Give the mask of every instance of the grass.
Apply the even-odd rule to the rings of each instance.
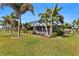
[[[0,56],[75,56],[79,55],[79,35],[71,35],[68,37],[59,37],[61,36],[58,37],[48,38],[36,35],[28,34],[27,34],[21,37],[23,38],[19,39],[11,39],[11,35],[6,33],[8,33],[8,32],[0,30]]]

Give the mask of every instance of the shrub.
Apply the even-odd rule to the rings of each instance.
[[[52,34],[53,37],[60,36],[64,34],[64,31],[62,30],[57,30],[59,31],[55,30],[54,30]]]
[[[58,31],[57,32],[57,36],[60,36],[64,34],[64,31],[60,30]]]

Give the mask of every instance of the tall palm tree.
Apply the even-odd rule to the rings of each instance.
[[[17,19],[19,19],[13,14],[15,13],[12,13],[8,16],[10,16],[10,23],[11,21],[10,27],[11,25],[10,31],[11,29],[11,35],[12,33],[12,29],[13,27],[16,28],[18,27],[18,23]]]
[[[19,19],[18,26],[18,36],[20,36],[21,24],[21,15],[25,13],[27,11],[31,11],[34,15],[34,8],[32,4],[28,3],[4,3],[6,4],[1,4],[1,6],[5,6],[6,5],[11,7],[12,9],[13,7],[13,11],[14,10],[16,15]]]
[[[9,27],[11,30],[11,35],[12,33],[12,26],[15,27],[19,26],[18,25],[18,21],[14,19],[17,19],[17,17],[13,15],[13,12],[12,14],[7,16],[3,16],[2,18],[4,18],[3,22],[3,26],[5,26],[7,30],[9,24],[10,26]]]
[[[58,23],[62,23],[61,24],[65,21],[63,21],[64,17],[60,14],[59,15],[59,11],[63,8],[59,7],[58,8],[58,4],[56,4],[54,9],[53,10],[49,8],[47,8],[45,13],[42,13],[40,14],[41,18],[40,16],[41,20],[42,20],[46,22],[46,25],[49,21],[51,23],[49,24],[50,28],[49,32],[47,31],[49,33],[47,33],[49,36],[50,38],[52,34],[52,30],[53,24],[54,22],[58,24]]]
[[[1,18],[5,19],[3,21],[3,25],[4,29],[8,30],[8,25],[10,25],[11,24],[10,19],[10,17],[8,16],[4,16]]]
[[[50,11],[52,11],[51,15],[50,13],[51,19],[50,18],[51,22],[52,27],[51,25],[50,27],[50,37],[52,34],[52,30],[53,24],[54,22],[58,24],[58,23],[62,23],[61,24],[65,21],[63,21],[64,17],[60,14],[59,15],[59,11],[63,8],[59,7],[58,8],[58,4],[56,4],[54,9]]]
[[[48,27],[47,29],[48,25],[47,22],[48,24],[48,15],[45,13],[40,13],[39,16],[41,19],[39,20],[43,23],[45,23],[45,28],[46,34],[45,32],[46,36],[48,36]]]

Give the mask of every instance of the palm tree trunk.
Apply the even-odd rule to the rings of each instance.
[[[50,31],[49,35],[51,38],[52,34],[52,26],[50,26]]]
[[[46,35],[48,38],[48,31],[47,24],[45,28],[46,30]]]
[[[20,33],[21,27],[21,12],[20,14],[18,24],[18,37],[20,37]]]
[[[10,28],[11,34],[12,36],[12,24],[11,26],[11,30]]]
[[[49,34],[50,38],[52,35],[52,29],[53,31],[52,27],[53,29],[52,24],[52,20],[51,23]]]
[[[48,37],[48,33],[47,22],[45,20],[46,25],[45,27],[46,33],[47,38]]]
[[[11,29],[10,27],[11,34],[12,36],[12,19],[11,21]]]

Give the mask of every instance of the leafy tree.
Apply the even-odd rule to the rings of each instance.
[[[21,15],[25,13],[27,11],[31,11],[34,15],[34,8],[32,4],[28,3],[2,3],[4,4],[0,4],[2,6],[0,7],[7,6],[11,6],[9,7],[13,8],[14,11],[16,15],[19,19],[18,26],[18,36],[20,36],[21,24]]]
[[[53,10],[49,8],[47,8],[45,13],[43,13],[39,14],[39,15],[41,19],[39,20],[42,20],[46,25],[46,30],[47,36],[48,34],[50,38],[52,34],[52,29],[54,22],[56,24],[60,24],[58,23],[63,24],[64,23],[64,19],[63,21],[64,17],[60,14],[59,15],[59,11],[63,8],[59,7],[58,8],[58,4],[56,4],[54,9]],[[48,33],[47,29],[48,31],[47,26],[51,26],[50,27],[50,29]],[[48,24],[49,21],[49,25]]]

